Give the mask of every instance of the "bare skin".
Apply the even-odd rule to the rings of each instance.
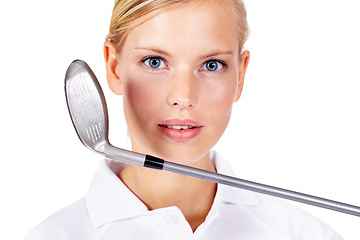
[[[105,42],[104,51],[108,83],[114,94],[123,95],[124,111],[128,126],[133,150],[139,152],[156,156],[174,162],[214,172],[216,171],[208,153],[220,138],[227,126],[231,113],[233,103],[240,98],[246,69],[249,59],[249,52],[245,51],[240,55],[238,33],[231,10],[226,8],[219,8],[217,1],[195,1],[180,7],[164,12],[130,31],[119,53],[109,40]],[[127,166],[118,176],[127,186],[150,210],[173,206],[178,206],[194,231],[203,223],[211,208],[216,194],[217,184],[177,174],[132,166]],[[180,122],[190,118],[189,125],[195,122],[201,127],[200,133],[185,140],[166,135],[159,124],[170,119]],[[148,57],[159,65],[155,67],[149,65]],[[211,66],[218,66],[212,72],[208,68],[209,61]],[[182,135],[178,130],[170,130],[176,132],[177,136]]]
[[[147,169],[141,168],[134,166],[129,166],[122,171],[119,175],[120,178],[135,195],[147,206],[149,210],[157,209],[172,206],[177,206],[182,212],[189,223],[194,232],[200,224],[204,222],[207,215],[212,205],[216,192],[216,184],[214,183],[177,174],[169,172]],[[210,171],[216,171],[211,163],[206,169]]]

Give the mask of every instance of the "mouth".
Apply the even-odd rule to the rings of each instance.
[[[193,129],[197,128],[194,126],[183,126],[169,125],[165,125],[159,124],[160,127],[173,129],[180,130]]]
[[[179,119],[170,119],[165,121],[158,124],[158,126],[163,134],[167,137],[174,141],[179,142],[186,142],[191,140],[195,138],[201,133],[203,127],[204,126],[192,120],[187,119],[183,120]]]

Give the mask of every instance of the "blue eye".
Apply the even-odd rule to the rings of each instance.
[[[216,60],[212,60],[208,61],[203,65],[201,69],[203,70],[207,70],[208,71],[213,72],[221,70],[224,66],[224,64]]]
[[[143,60],[143,61],[145,65],[151,68],[156,69],[161,68],[165,68],[166,66],[164,62],[161,58],[157,57],[150,57]]]

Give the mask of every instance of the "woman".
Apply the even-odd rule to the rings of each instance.
[[[227,163],[218,153],[209,151],[220,138],[227,126],[233,105],[240,97],[250,53],[242,49],[247,36],[246,12],[241,0],[206,0],[128,1],[118,0],[115,4],[108,38],[104,46],[107,77],[110,89],[116,94],[123,96],[123,105],[133,151],[153,155],[174,162],[228,175],[234,174]],[[300,210],[277,199],[172,173],[130,166],[104,160],[85,198],[55,214],[30,233],[27,239],[209,239],[319,239],[342,239],[324,224]]]

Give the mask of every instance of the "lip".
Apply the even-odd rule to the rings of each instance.
[[[174,141],[179,142],[186,142],[191,140],[197,137],[200,133],[202,131],[203,125],[193,120],[189,119],[183,119],[174,118],[159,122],[158,126],[163,134],[167,137]],[[183,128],[179,130],[180,126],[183,126]]]

